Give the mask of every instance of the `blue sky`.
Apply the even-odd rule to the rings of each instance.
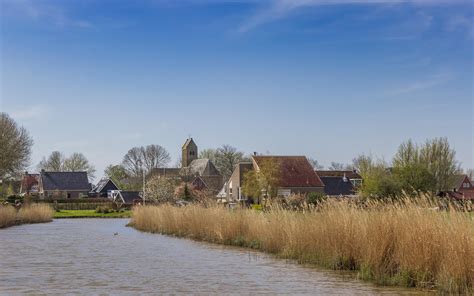
[[[390,160],[402,140],[423,141],[428,138],[447,136],[464,168],[474,168],[473,93],[473,74],[474,10],[473,1],[302,0],[298,1],[97,1],[1,0],[1,87],[0,110],[8,113],[29,130],[35,141],[32,160],[33,166],[53,150],[84,153],[97,168],[99,178],[106,165],[119,162],[128,149],[136,145],[161,144],[176,159],[187,136],[192,135],[201,149],[229,144],[243,151],[291,155],[307,155],[327,166],[333,161],[346,163],[359,154],[368,153]]]

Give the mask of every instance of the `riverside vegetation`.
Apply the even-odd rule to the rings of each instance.
[[[15,225],[23,224],[36,223],[41,223],[48,222],[52,221],[53,217],[54,211],[49,205],[41,204],[34,204],[25,206],[18,210],[11,206],[0,206],[0,228],[3,228]]]
[[[276,206],[264,212],[244,209],[231,210],[217,206],[205,207],[198,205],[192,205],[181,208],[168,205],[136,207],[133,211],[131,225],[141,231],[174,235],[208,242],[249,247],[275,254],[284,258],[295,259],[300,263],[313,264],[335,269],[357,271],[358,277],[384,285],[395,285],[428,289],[436,289],[441,292],[456,293],[472,293],[474,280],[474,226],[473,219],[468,213],[455,211],[439,212],[427,197],[417,201],[409,198],[390,202],[373,201],[361,207],[346,201],[328,201],[311,210],[299,211],[289,211]]]

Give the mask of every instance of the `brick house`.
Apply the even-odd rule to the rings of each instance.
[[[239,201],[248,199],[242,194],[242,188],[244,181],[244,177],[245,173],[251,170],[259,171],[261,166],[267,161],[272,162],[278,167],[279,175],[278,196],[289,196],[290,194],[299,193],[324,192],[324,184],[312,167],[305,156],[259,156],[255,155],[251,157],[251,162],[243,162],[238,164],[235,168],[233,173],[226,184],[226,195],[228,200],[235,200]]]

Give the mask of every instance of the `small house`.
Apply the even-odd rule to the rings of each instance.
[[[119,190],[118,186],[110,179],[106,178],[104,178],[98,182],[96,186],[95,185],[89,194],[89,196],[94,197],[106,197],[108,196],[108,192],[112,190]]]
[[[76,198],[87,197],[89,192],[91,191],[91,186],[88,180],[87,172],[49,172],[42,170],[39,177],[39,195],[44,198]]]

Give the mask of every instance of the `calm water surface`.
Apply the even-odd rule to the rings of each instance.
[[[365,282],[358,281],[351,275],[305,267],[261,253],[249,250],[208,244],[154,234],[142,233],[126,226],[128,219],[61,219],[50,223],[18,226],[0,230],[0,295],[28,294],[35,295],[63,295],[67,294],[98,295],[187,294],[288,294],[335,295],[400,295],[417,294],[417,291],[392,288],[381,288]]]

